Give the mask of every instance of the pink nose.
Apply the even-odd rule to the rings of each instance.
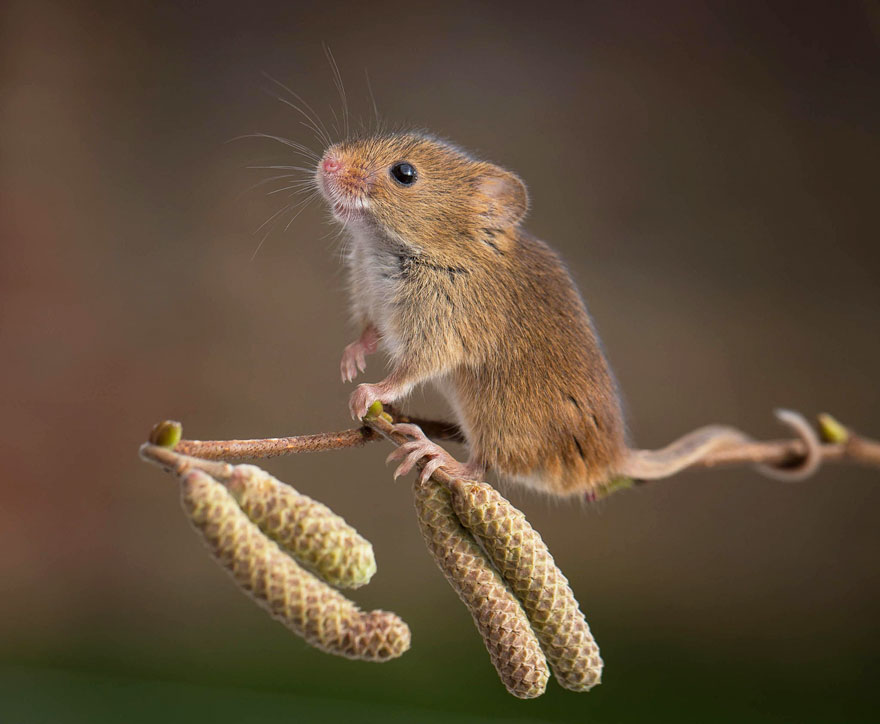
[[[342,166],[341,162],[336,159],[332,157],[328,157],[323,160],[322,165],[324,172],[330,174],[334,174],[340,170]]]

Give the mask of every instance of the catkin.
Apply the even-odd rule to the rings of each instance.
[[[409,649],[411,636],[408,626],[394,613],[382,611],[363,612],[354,603],[301,567],[251,522],[224,486],[200,470],[190,470],[182,479],[182,500],[184,508],[192,523],[202,534],[215,559],[228,571],[239,586],[274,617],[319,650],[349,658],[378,662],[398,657]]]
[[[452,508],[449,492],[432,480],[414,485],[414,498],[420,529],[430,552],[452,587],[469,610],[489,652],[491,661],[507,690],[516,697],[525,699],[539,697],[545,690],[549,674],[546,660],[527,618],[519,602],[468,531],[463,528]]]
[[[342,518],[320,502],[300,493],[290,486],[278,480],[256,465],[234,465],[231,476],[223,482],[244,512],[267,535],[304,566],[332,585],[341,587],[356,588],[367,584],[377,569],[372,545]]]
[[[575,691],[586,691],[600,683],[603,662],[586,621],[564,575],[556,566],[550,553],[540,536],[530,525],[524,515],[488,484],[456,479],[450,486],[452,506],[461,522],[476,538],[518,597],[538,638],[555,677],[563,688]]]

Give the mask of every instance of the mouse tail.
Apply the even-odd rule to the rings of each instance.
[[[723,448],[747,442],[750,438],[736,428],[720,425],[709,425],[695,430],[685,435],[663,448],[655,450],[637,449],[629,449],[620,469],[621,474],[637,480],[653,480],[669,477],[692,465],[709,454]]]
[[[754,441],[751,437],[736,428],[720,425],[709,425],[692,431],[662,449],[654,450],[629,450],[620,469],[620,474],[638,480],[654,480],[669,477],[696,463],[717,450]],[[796,465],[781,467],[766,465],[755,465],[756,469],[767,477],[785,481],[797,481],[807,478],[817,470],[821,462],[821,442],[812,427],[801,414],[788,410],[780,409],[774,413],[778,420],[792,430],[805,446],[805,455]]]

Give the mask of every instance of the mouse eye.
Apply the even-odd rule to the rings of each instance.
[[[417,177],[416,170],[409,162],[400,162],[390,167],[390,174],[397,182],[403,185],[410,185],[414,183]]]

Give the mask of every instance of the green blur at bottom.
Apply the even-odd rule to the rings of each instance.
[[[498,722],[847,722],[873,722],[878,703],[872,680],[877,665],[849,657],[842,661],[781,666],[758,659],[744,660],[722,650],[707,658],[705,650],[683,648],[668,641],[620,643],[616,643],[603,650],[608,664],[603,684],[588,694],[567,693],[551,680],[546,694],[536,701],[519,701],[506,694],[477,641],[419,637],[416,648],[397,661],[375,665],[336,659],[296,645],[264,641],[241,647],[206,642],[206,646],[170,648],[167,641],[149,643],[94,641],[60,649],[5,651],[0,669],[0,719],[5,724],[104,722],[199,722],[249,724],[276,722]]]

